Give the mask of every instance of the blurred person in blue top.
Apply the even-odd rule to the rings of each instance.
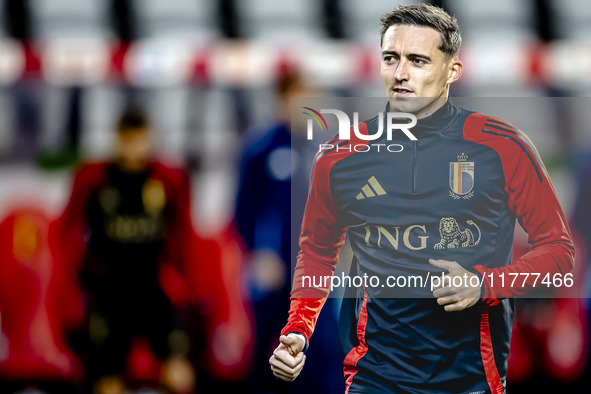
[[[287,319],[287,313],[278,315],[277,310],[287,310],[289,306],[291,264],[295,262],[298,246],[298,237],[307,195],[310,168],[304,167],[311,162],[315,153],[306,142],[305,135],[290,132],[290,98],[310,96],[313,92],[306,85],[298,73],[293,72],[279,79],[277,86],[276,120],[267,127],[245,133],[244,152],[241,161],[239,186],[236,213],[237,226],[248,247],[251,261],[248,271],[248,278],[256,315],[256,359],[251,381],[251,391],[258,393],[278,393],[301,392],[298,388],[306,388],[307,394],[318,393],[328,394],[344,392],[344,384],[339,365],[342,360],[335,333],[338,325],[338,300],[329,298],[327,305],[335,304],[333,309],[329,306],[315,332],[318,337],[317,346],[309,350],[317,354],[311,359],[319,368],[310,365],[297,382],[290,384],[277,380],[268,369],[268,362],[279,334]],[[331,370],[326,370],[327,365],[336,366]]]

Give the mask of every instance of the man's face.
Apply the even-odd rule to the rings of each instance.
[[[461,72],[461,63],[453,58],[446,61],[444,54],[439,48],[441,36],[439,32],[430,27],[409,25],[394,25],[389,27],[384,36],[382,46],[381,75],[390,103],[390,111],[399,112],[408,112],[416,114],[419,118],[427,116],[444,103],[436,98],[447,98],[448,90],[448,85],[458,79]]]
[[[150,151],[150,134],[148,130],[143,128],[139,128],[119,133],[117,134],[116,145],[116,154],[124,168],[131,170],[140,170],[148,160]]]

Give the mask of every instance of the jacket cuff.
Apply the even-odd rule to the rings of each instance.
[[[484,303],[489,306],[494,306],[500,303],[500,300],[497,298],[484,297],[487,293],[487,289],[489,290],[488,293],[491,293],[490,289],[488,289],[487,284],[486,278],[485,277],[483,281],[483,275],[477,269],[473,268],[472,272],[477,275],[481,284],[482,282],[482,285],[480,289],[480,297],[483,303]]]
[[[482,299],[484,299],[485,289],[486,284],[484,280],[483,282],[483,278],[480,272],[476,270],[472,270],[471,272],[478,276],[479,283],[482,283],[482,286],[480,286],[480,294],[479,298]]]

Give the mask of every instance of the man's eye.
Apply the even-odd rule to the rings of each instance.
[[[414,61],[413,62],[418,65],[423,65],[427,63],[422,59],[416,58],[412,60]]]
[[[386,62],[392,62],[394,61],[394,57],[392,56],[387,56],[382,59]]]

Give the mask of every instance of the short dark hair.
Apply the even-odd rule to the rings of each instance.
[[[148,119],[144,112],[136,108],[131,108],[125,110],[120,117],[117,123],[117,132],[122,133],[135,130],[142,129],[149,129],[149,124]]]
[[[399,24],[404,25],[427,26],[439,31],[441,36],[440,44],[438,48],[444,53],[447,59],[458,56],[461,43],[461,37],[458,23],[456,18],[451,16],[441,8],[427,4],[417,4],[406,6],[399,5],[398,8],[391,11],[380,16],[381,34],[381,40],[380,45],[383,45],[383,39],[386,32],[390,26]]]

